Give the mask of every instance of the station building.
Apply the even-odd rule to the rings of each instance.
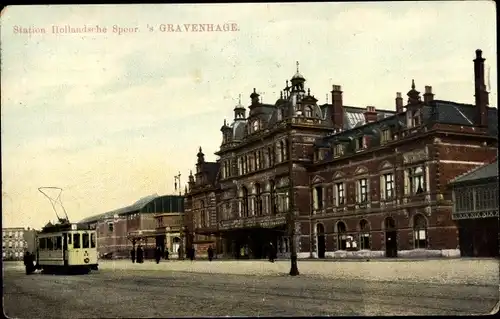
[[[453,197],[448,184],[455,177],[496,158],[498,143],[498,109],[490,107],[484,79],[484,59],[481,51],[477,49],[474,66],[475,105],[436,99],[431,86],[425,86],[423,97],[412,80],[405,102],[401,93],[396,93],[395,105],[386,109],[373,106],[350,106],[344,101],[341,85],[332,85],[331,103],[319,105],[317,100],[305,86],[306,79],[298,70],[285,87],[274,105],[262,103],[255,89],[250,95],[250,104],[247,108],[240,103],[234,108],[234,120],[221,126],[222,142],[215,162],[207,162],[200,146],[197,156],[196,173],[189,176],[189,189],[186,193],[186,222],[189,243],[202,242],[214,244],[219,255],[241,258],[263,258],[266,254],[265,247],[270,241],[277,247],[279,256],[290,256],[290,229],[294,229],[298,258],[394,257],[403,256],[460,256],[459,229],[452,217]]]
[[[97,230],[97,242],[98,252],[101,258],[129,258],[131,249],[139,244],[144,248],[145,258],[153,258],[155,248],[159,245],[163,250],[170,245],[172,249],[175,243],[179,246],[183,236],[178,232],[176,233],[172,231],[177,229],[180,222],[175,219],[169,219],[165,216],[173,215],[182,218],[184,211],[184,197],[177,195],[169,195],[159,196],[155,194],[141,199],[131,205],[102,214],[83,219],[79,223],[88,224],[91,228]],[[172,221],[172,225],[164,224]],[[158,225],[160,221],[163,226]]]

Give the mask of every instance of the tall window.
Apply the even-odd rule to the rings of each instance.
[[[336,144],[334,148],[334,157],[339,157],[344,155],[345,146],[342,144]]]
[[[365,250],[370,249],[370,230],[367,221],[363,219],[363,220],[360,221],[360,248],[361,250]]]
[[[252,152],[249,156],[249,172],[251,172],[255,170],[255,158],[253,153]]]
[[[344,205],[345,203],[345,198],[344,183],[337,183],[335,184],[336,198],[336,206]]]
[[[310,106],[306,106],[304,110],[304,113],[305,117],[309,118],[313,117],[312,112],[312,108]]]
[[[201,201],[200,202],[200,208],[199,212],[200,216],[200,220],[199,227],[201,227],[205,225],[205,211],[204,213],[205,208],[205,204],[203,200]]]
[[[287,151],[286,146],[287,146],[285,141],[281,140],[283,141],[280,141],[281,158],[281,161],[283,161],[287,159]]]
[[[337,227],[337,241],[338,247],[337,245],[338,250],[346,250],[347,246],[347,233],[346,225],[342,222],[338,222]]]
[[[87,233],[83,233],[82,236],[82,248],[89,248],[90,246],[89,234]]]
[[[358,198],[358,202],[360,203],[364,203],[368,201],[368,187],[367,180],[366,178],[362,178],[357,181]]]
[[[391,130],[388,128],[382,130],[381,139],[381,144],[389,142],[392,139]]]
[[[355,140],[355,144],[356,150],[362,150],[366,148],[367,146],[366,140],[366,136],[358,136]]]
[[[319,210],[323,209],[323,187],[319,186],[315,186],[313,190],[313,194],[314,208],[315,210]]]
[[[422,215],[418,214],[414,216],[414,223],[413,227],[414,233],[414,245],[415,249],[423,249],[427,248],[427,232],[426,221],[425,219]]]
[[[260,151],[258,151],[254,153],[255,159],[255,169],[258,170],[260,169]]]
[[[382,176],[382,199],[390,200],[394,195],[394,174],[392,173],[387,173]]]
[[[276,214],[277,212],[277,197],[275,185],[274,181],[271,180],[270,183],[270,211],[272,215]]]
[[[249,210],[249,206],[248,191],[246,187],[244,187],[242,188],[243,202],[243,217],[248,217]]]
[[[415,194],[419,194],[424,192],[425,185],[424,182],[424,172],[422,168],[423,167],[417,166],[419,167],[415,167],[408,169],[408,176],[409,180],[408,180],[410,188],[410,193]]]
[[[261,187],[259,183],[255,184],[256,202],[256,215],[260,216],[263,214],[262,209],[262,204]]]
[[[268,167],[269,167],[273,166],[274,162],[273,164],[273,155],[272,148],[270,147],[268,147],[267,155],[268,157]]]
[[[284,160],[282,156],[283,154],[283,142],[281,141],[277,143],[276,150],[276,160],[278,163],[283,161]]]
[[[90,248],[95,248],[96,246],[96,235],[95,233],[91,233],[90,240],[91,238],[90,243]]]
[[[81,244],[80,239],[80,235],[79,233],[75,233],[74,235],[73,233],[73,248],[80,248]]]

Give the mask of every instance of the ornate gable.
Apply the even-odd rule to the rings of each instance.
[[[368,173],[368,169],[366,167],[362,166],[361,166],[357,168],[356,169],[354,174],[357,175],[364,174]]]
[[[315,175],[312,181],[312,184],[317,184],[324,183],[325,181],[325,179],[318,175]]]

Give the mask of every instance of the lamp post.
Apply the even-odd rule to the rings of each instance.
[[[289,274],[291,276],[295,276],[299,275],[299,272],[297,262],[296,242],[295,233],[295,202],[293,170],[292,146],[291,121],[288,129],[288,144],[287,151],[289,167],[289,205],[287,215],[287,222],[288,230],[290,237],[291,261],[291,266]]]

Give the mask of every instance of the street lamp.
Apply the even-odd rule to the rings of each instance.
[[[294,180],[292,172],[293,172],[292,147],[292,143],[291,124],[288,128],[288,144],[287,151],[288,155],[289,171],[289,204],[287,216],[287,221],[288,229],[290,237],[291,259],[291,266],[289,274],[291,276],[295,276],[299,275],[299,272],[297,262],[296,242],[295,233],[295,207]]]

